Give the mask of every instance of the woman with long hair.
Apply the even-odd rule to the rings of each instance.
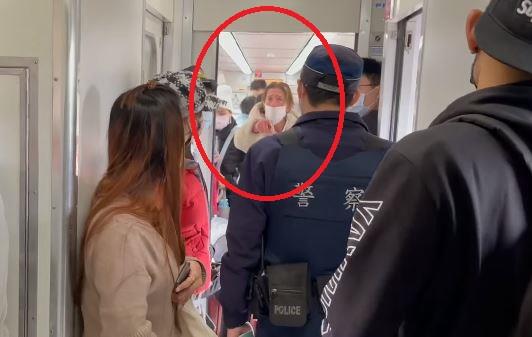
[[[108,134],[108,167],[94,194],[86,224],[82,253],[83,268],[81,294],[85,337],[122,336],[180,336],[177,324],[181,312],[172,301],[172,296],[175,292],[175,281],[182,263],[187,259],[180,230],[181,208],[175,206],[181,204],[181,195],[184,167],[184,128],[181,120],[179,98],[171,88],[153,82],[127,91],[116,100],[111,111]],[[184,307],[189,309],[192,305],[187,300]]]
[[[179,296],[182,301],[194,294],[202,293],[209,287],[211,278],[210,231],[210,217],[206,186],[199,164],[195,161],[191,151],[192,135],[192,129],[189,118],[189,97],[192,79],[192,73],[188,71],[180,71],[176,72],[168,72],[156,76],[154,80],[175,90],[180,102],[181,119],[184,129],[185,159],[184,169],[181,217],[181,225],[180,230],[185,243],[185,253],[196,258],[202,263],[202,270],[196,263],[192,267],[191,277],[183,283]],[[198,129],[202,129],[203,121],[203,112],[208,111],[215,111],[219,100],[214,96],[208,95],[202,82],[196,80],[194,108]],[[201,270],[204,272],[203,277],[206,281],[201,284],[197,282],[202,276]]]
[[[236,148],[246,153],[250,147],[260,140],[268,136],[286,131],[293,127],[300,115],[296,108],[290,87],[286,83],[280,82],[272,82],[267,87],[261,102],[257,103],[251,111],[248,119],[244,125],[236,132],[234,142]]]

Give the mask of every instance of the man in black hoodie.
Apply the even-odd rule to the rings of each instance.
[[[486,12],[473,11],[467,19],[467,37],[470,50],[477,55],[472,72],[472,81],[479,90],[454,102],[433,123],[429,129],[411,135],[393,147],[381,164],[353,219],[346,258],[324,290],[321,300],[327,317],[322,326],[324,336],[345,337],[387,337],[391,336],[418,337],[489,337],[532,336],[531,318],[532,304],[532,0],[492,0]]]

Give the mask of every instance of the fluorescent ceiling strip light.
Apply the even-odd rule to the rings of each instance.
[[[233,61],[240,69],[244,74],[249,75],[253,73],[243,54],[237,42],[232,33],[228,32],[222,32],[219,37],[219,44],[231,58]]]
[[[306,60],[314,48],[322,44],[318,37],[314,34],[307,44],[302,50],[286,72],[287,75],[292,76],[296,74],[301,71],[304,65]],[[330,33],[323,33],[326,40],[330,43],[332,43],[329,38],[333,35]]]

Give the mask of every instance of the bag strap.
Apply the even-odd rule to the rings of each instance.
[[[217,169],[220,170],[222,163],[229,147],[231,142],[233,139],[238,128],[237,126],[234,126],[225,141],[220,152],[220,156],[219,160],[217,164]]]
[[[261,259],[260,257],[261,261],[260,260],[261,266],[260,275],[264,274],[266,269],[265,262],[265,249],[264,236],[261,236],[261,254],[260,252]]]

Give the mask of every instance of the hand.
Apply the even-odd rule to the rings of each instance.
[[[227,337],[239,337],[244,334],[250,331],[250,328],[247,324],[240,327],[229,329],[227,331]]]
[[[266,134],[270,134],[274,133],[274,128],[272,124],[269,120],[261,119],[263,120],[259,120],[254,124],[253,128],[253,132],[255,133]]]
[[[177,287],[172,295],[172,301],[177,304],[182,305],[186,304],[191,298],[195,291],[203,285],[202,266],[198,261],[191,260],[193,261],[189,261],[190,265],[190,273],[188,277]]]

